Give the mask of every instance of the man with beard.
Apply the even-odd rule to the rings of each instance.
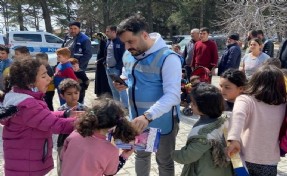
[[[238,44],[239,38],[239,34],[235,33],[228,36],[226,44],[227,44],[227,47],[222,56],[218,65],[218,76],[222,76],[220,75],[226,70],[230,68],[238,69],[240,64],[241,58],[241,50]]]
[[[76,58],[79,62],[79,67],[83,70],[85,71],[88,65],[88,63],[92,56],[91,43],[89,37],[84,34],[80,32],[81,23],[76,21],[75,22],[71,22],[69,25],[69,33],[65,38],[64,42],[62,45],[62,47],[68,47],[71,52],[71,56],[72,58]]]
[[[141,15],[135,15],[124,20],[119,24],[117,33],[129,52],[126,51],[123,57],[124,66],[128,79],[128,89],[130,115],[134,127],[139,133],[148,127],[161,128],[161,133],[159,149],[156,154],[156,160],[159,167],[159,176],[174,176],[174,163],[171,157],[171,153],[175,148],[175,141],[178,130],[178,119],[180,99],[181,67],[181,57],[168,48],[161,36],[157,33],[147,34],[148,26],[146,21]],[[136,158],[135,167],[137,176],[148,176],[150,172],[151,162],[151,153],[143,151],[136,151]],[[125,86],[115,82],[114,85],[119,90],[123,90],[127,88]]]

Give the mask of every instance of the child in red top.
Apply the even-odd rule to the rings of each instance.
[[[58,61],[60,62],[57,66],[55,70],[54,79],[54,84],[58,91],[58,93],[60,96],[60,93],[58,89],[58,87],[61,81],[66,78],[70,78],[76,80],[77,82],[77,78],[73,70],[72,65],[69,60],[71,55],[71,53],[69,49],[67,48],[61,48],[56,51]],[[62,105],[66,102],[59,96],[61,105]]]

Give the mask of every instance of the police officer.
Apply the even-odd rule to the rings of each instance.
[[[80,31],[81,23],[76,21],[75,22],[71,22],[69,25],[69,33],[65,38],[64,42],[62,45],[62,47],[67,47],[70,49],[71,53],[71,57],[75,58],[79,61],[79,65],[80,69],[85,70],[87,69],[88,63],[92,56],[91,43],[91,42],[88,36],[87,36],[81,32]]]

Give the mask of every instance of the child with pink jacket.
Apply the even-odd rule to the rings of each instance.
[[[52,138],[52,133],[71,133],[73,130],[73,123],[76,118],[58,118],[69,114],[66,112],[51,112],[43,99],[45,93],[51,80],[47,73],[46,67],[36,60],[29,58],[14,62],[10,68],[10,77],[6,79],[6,84],[7,85],[11,86],[11,90],[5,94],[3,105],[5,107],[16,106],[19,111],[7,119],[2,119],[0,122],[4,125],[3,132],[3,146],[5,166],[4,167],[6,176],[20,176],[33,175],[38,176],[47,174],[53,167],[52,149],[53,145]],[[9,86],[6,87],[8,91]]]

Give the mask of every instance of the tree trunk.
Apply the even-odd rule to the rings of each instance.
[[[9,17],[8,8],[8,4],[7,6],[8,2],[6,1],[1,1],[1,5],[3,10],[2,11],[4,19],[4,23],[5,31],[8,32],[9,30]]]
[[[149,32],[153,32],[153,13],[152,4],[152,0],[148,0],[146,1],[147,3],[147,7],[146,8],[148,13],[149,11],[149,15],[147,15],[147,22],[149,26]]]
[[[21,4],[17,4],[17,17],[20,28],[20,31],[24,31],[25,30],[24,26],[24,22],[22,8]]]
[[[110,26],[109,21],[109,7],[108,0],[102,0],[103,6],[103,27],[104,29],[103,28],[104,32],[106,28],[109,24]]]
[[[33,6],[33,13],[34,21],[34,25],[37,31],[38,29],[39,31],[39,19],[37,11],[35,6]]]
[[[66,9],[67,17],[67,21],[70,22],[72,21],[71,14],[71,10],[70,5],[68,1],[65,1]]]
[[[203,0],[201,1],[200,14],[200,28],[204,27],[203,26],[204,17],[205,9],[205,1]]]
[[[52,33],[53,31],[52,25],[51,23],[51,19],[50,12],[48,8],[48,6],[46,0],[39,0],[41,8],[42,8],[43,14],[43,18],[45,22],[46,31]]]

